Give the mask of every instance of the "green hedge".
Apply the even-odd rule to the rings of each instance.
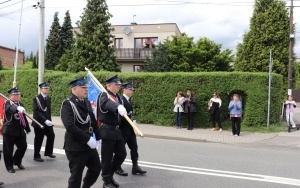
[[[222,100],[221,113],[222,121],[228,120],[228,104],[233,93],[237,93],[242,96],[243,108],[243,120],[242,124],[245,126],[266,126],[267,118],[268,90],[268,73],[227,72],[212,72],[208,73],[117,73],[123,82],[133,82],[136,89],[133,98],[135,112],[134,117],[142,123],[150,123],[162,125],[172,125],[174,121],[173,104],[177,91],[181,90],[185,93],[186,88],[191,88],[195,93],[197,104],[197,111],[195,123],[195,127],[210,127],[209,114],[207,110],[207,101],[211,98],[214,91],[219,91]],[[70,90],[68,83],[72,80],[81,76],[86,76],[86,72],[74,73],[70,73],[55,71],[46,71],[44,75],[44,80],[50,84],[50,94],[52,98],[52,111],[53,115],[59,115],[60,106],[62,101],[70,95]],[[28,113],[32,111],[31,100],[37,93],[38,89],[37,85],[38,79],[38,74],[37,70],[29,70],[23,71],[19,70],[17,74],[17,84],[21,91],[22,95],[22,102],[24,103]],[[271,109],[270,124],[277,123],[281,112],[282,92],[282,76],[274,73],[272,79],[271,102]],[[13,71],[0,71],[0,92],[7,95],[7,90],[11,88],[13,77]],[[114,75],[114,73],[108,72],[93,72],[94,76],[103,84],[107,77]]]

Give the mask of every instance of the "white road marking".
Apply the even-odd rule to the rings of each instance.
[[[217,170],[201,168],[189,167],[185,166],[173,165],[158,163],[149,162],[143,161],[139,161],[139,166],[156,169],[167,170],[169,171],[180,172],[205,175],[222,177],[229,178],[240,179],[256,181],[274,183],[288,185],[300,186],[300,179],[287,178],[274,176],[270,176],[257,174],[244,173],[228,171]],[[65,151],[62,149],[57,149],[55,147],[53,153],[58,154],[65,155]],[[124,162],[124,164],[128,165],[132,165],[131,160],[127,158]],[[28,149],[34,150],[34,145],[28,144]],[[2,145],[4,141],[0,140],[0,144]],[[44,151],[45,147],[42,147],[41,150]]]

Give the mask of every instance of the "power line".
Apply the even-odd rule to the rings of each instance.
[[[8,2],[12,0],[8,0],[0,3],[1,4],[3,4]]]
[[[16,10],[14,11],[1,14],[0,13],[0,17],[2,17],[13,14],[21,12],[19,11],[21,10]],[[35,9],[32,7],[26,7],[28,8],[24,8],[23,11],[23,12]]]
[[[20,1],[6,6],[5,7],[1,7],[0,9],[3,9],[14,5],[22,2],[23,1]]]

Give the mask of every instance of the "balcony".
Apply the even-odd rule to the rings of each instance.
[[[147,56],[151,58],[152,54],[152,49],[150,48],[116,48],[115,55],[117,59],[128,59],[128,60],[132,59],[141,60],[145,60]]]

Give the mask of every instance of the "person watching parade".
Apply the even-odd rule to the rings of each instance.
[[[6,101],[4,105],[4,120],[2,134],[3,132],[3,152],[4,160],[6,168],[9,173],[16,173],[12,165],[16,165],[19,169],[23,170],[26,168],[22,164],[22,160],[25,154],[27,147],[26,134],[29,134],[31,131],[28,121],[25,115],[26,110],[23,105],[20,101],[21,96],[20,91],[16,86],[8,91],[9,96],[9,100]],[[14,149],[14,145],[16,145],[16,150],[14,154],[13,153]]]
[[[101,122],[100,129],[101,136],[102,142],[101,150],[102,168],[102,176],[104,183],[102,188],[112,188],[119,187],[119,184],[115,181],[113,177],[114,171],[118,169],[124,161],[126,157],[126,153],[125,144],[120,128],[122,116],[127,115],[127,111],[121,103],[121,98],[116,94],[119,92],[121,84],[119,77],[116,75],[109,78],[105,81],[107,89],[107,94],[106,92],[102,92],[98,95],[97,100],[97,116]]]
[[[131,157],[132,163],[132,174],[136,175],[137,174],[143,174],[147,173],[147,172],[141,169],[138,165],[138,156],[139,158],[138,152],[138,148],[136,135],[132,127],[129,123],[125,118],[122,118],[122,123],[120,127],[125,142],[128,146],[130,150]],[[123,105],[128,113],[128,118],[132,119],[133,112],[133,108],[131,100],[131,98],[134,92],[134,88],[132,83],[126,83],[122,85],[123,93],[123,95],[121,99]],[[119,165],[119,168],[115,170],[115,173],[122,176],[126,176],[128,175]]]
[[[100,134],[96,119],[92,110],[90,103],[86,98],[88,89],[87,83],[84,77],[76,79],[69,83],[72,92],[71,97],[63,101],[60,113],[61,119],[66,130],[64,142],[64,147],[67,158],[69,162],[69,166],[71,174],[68,181],[68,187],[71,188],[90,188],[97,180],[101,171],[101,165],[99,156],[98,152],[96,148],[100,146]],[[85,167],[88,168],[84,179],[82,187],[81,187],[82,175]]]
[[[56,158],[56,157],[53,153],[55,134],[53,129],[53,125],[51,115],[51,98],[48,94],[49,90],[49,85],[45,82],[40,84],[39,83],[40,93],[40,94],[33,98],[33,104],[32,102],[33,110],[33,118],[37,121],[42,125],[43,125],[43,129],[39,126],[37,124],[34,120],[32,123],[33,128],[34,126],[34,131],[35,135],[34,140],[34,160],[38,162],[44,162],[44,159],[41,158],[40,152],[44,137],[45,135],[47,138],[45,149],[44,156],[47,156],[51,158]]]

